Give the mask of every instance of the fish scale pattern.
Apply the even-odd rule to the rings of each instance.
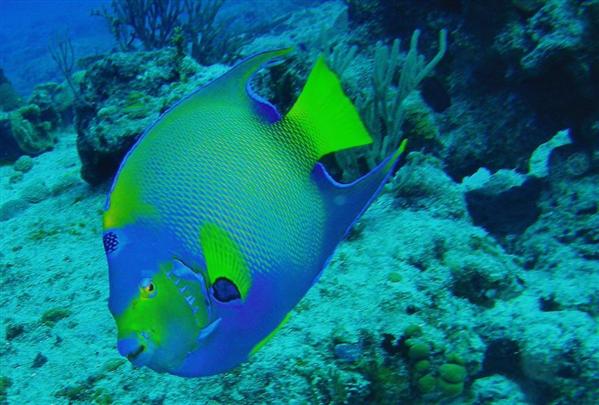
[[[323,203],[315,185],[310,179],[310,170],[316,160],[299,123],[282,121],[273,125],[265,124],[248,109],[222,105],[187,108],[184,103],[148,132],[128,161],[122,176],[134,176],[144,203],[157,208],[160,220],[182,241],[187,251],[196,254],[201,251],[199,236],[202,224],[215,223],[227,231],[239,246],[252,271],[270,273],[282,264],[296,269],[313,268],[321,253],[325,215]],[[198,119],[189,119],[189,114],[197,114]]]

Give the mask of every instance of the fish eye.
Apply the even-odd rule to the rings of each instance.
[[[157,290],[155,285],[152,281],[152,280],[147,278],[142,280],[140,284],[140,290],[142,298],[151,298],[155,295]]]

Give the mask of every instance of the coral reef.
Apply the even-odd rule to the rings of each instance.
[[[28,156],[25,155],[20,157],[20,158],[16,160],[13,166],[15,171],[23,173],[30,171],[33,166],[34,163],[32,158]]]
[[[14,111],[7,113],[0,113],[0,139],[6,147],[2,149],[0,156],[0,160],[12,160],[25,153],[34,155],[39,154],[52,148],[56,141],[55,135],[52,132],[52,123],[43,119],[42,112],[37,104],[29,104]]]
[[[467,218],[468,213],[464,194],[447,175],[442,168],[442,162],[437,158],[418,152],[411,152],[406,159],[406,163],[386,188],[396,194],[396,204],[398,208],[417,208],[429,211],[434,217],[461,219]]]
[[[56,131],[71,122],[73,99],[72,92],[68,91],[64,85],[50,82],[37,85],[25,105],[8,112],[0,112],[0,141],[3,147],[0,151],[0,161],[12,161],[24,154],[36,155],[51,149],[56,142]]]
[[[337,163],[343,171],[346,180],[356,179],[361,173],[360,162],[365,163],[364,169],[370,170],[377,164],[396,149],[403,138],[402,127],[407,114],[412,128],[412,132],[418,134],[421,142],[423,137],[431,136],[429,128],[434,127],[430,122],[429,114],[421,107],[417,113],[417,100],[411,99],[407,109],[404,103],[408,97],[431,72],[444,56],[447,48],[447,33],[444,29],[439,32],[438,52],[429,62],[425,62],[424,56],[419,53],[418,46],[420,31],[416,29],[412,35],[409,49],[402,62],[400,55],[400,41],[396,38],[390,48],[379,42],[375,47],[372,74],[372,91],[363,95],[358,101],[358,107],[363,117],[365,124],[373,138],[373,146],[356,150],[341,152],[335,155]]]
[[[140,42],[144,50],[155,50],[179,42],[181,47],[189,45],[190,49],[190,55],[198,62],[202,64],[210,64],[218,62],[226,62],[235,59],[242,40],[242,34],[231,29],[231,21],[217,21],[217,15],[226,0],[162,0],[158,1],[140,0],[112,0],[110,13],[106,8],[94,11],[95,15],[104,17],[107,21],[122,50],[133,50],[136,44]]]
[[[22,103],[21,99],[17,93],[12,86],[8,79],[5,75],[3,69],[0,68],[0,111],[9,111],[15,109],[21,105]]]
[[[188,57],[180,58],[175,48],[167,48],[157,51],[125,53],[115,53],[92,64],[81,81],[81,102],[77,104],[75,125],[78,133],[77,147],[82,161],[82,178],[94,185],[111,178],[118,166],[123,156],[145,129],[172,104],[201,85],[219,75],[224,69],[217,66],[210,68],[202,68]]]
[[[598,396],[599,231],[599,90],[599,0],[515,0],[503,2],[444,0],[417,3],[405,0],[325,1],[302,0],[295,9],[287,2],[265,0],[259,11],[252,2],[204,2],[155,2],[156,6],[196,5],[194,19],[215,6],[207,16],[214,36],[223,22],[235,24],[235,32],[257,18],[271,21],[244,39],[245,46],[217,55],[219,37],[196,48],[184,20],[164,20],[165,30],[157,26],[145,43],[119,12],[110,14],[126,51],[92,55],[76,65],[84,70],[72,74],[72,84],[43,83],[21,102],[0,76],[0,102],[11,101],[0,115],[0,272],[1,276],[0,403],[394,403],[593,404]],[[106,307],[108,278],[101,240],[101,216],[107,184],[127,150],[159,115],[191,91],[229,70],[223,65],[200,66],[196,60],[209,64],[288,45],[298,48],[292,57],[256,78],[253,86],[285,112],[294,101],[317,54],[322,52],[377,137],[376,153],[363,148],[344,163],[340,154],[323,159],[336,178],[350,179],[366,171],[386,153],[381,146],[388,135],[408,138],[411,151],[375,203],[367,210],[338,249],[320,279],[290,315],[290,321],[246,363],[223,375],[189,380],[135,368],[115,351],[115,326]],[[375,98],[395,114],[369,114]],[[443,56],[433,73],[424,66],[437,55]],[[411,90],[397,94],[405,73]],[[274,15],[268,10],[278,8],[290,14]],[[446,27],[448,35],[439,42],[438,33]],[[148,49],[134,52],[127,42]],[[236,21],[225,19],[243,9]],[[403,45],[396,38],[408,39],[416,39]]]
[[[467,189],[466,199],[468,210],[475,224],[482,226],[490,232],[498,236],[510,234],[521,234],[529,226],[536,221],[540,213],[537,204],[542,188],[542,183],[534,177],[530,178],[510,170],[503,169],[491,174],[483,169],[476,172],[472,177],[463,179]]]
[[[349,17],[359,35],[377,39],[407,38],[411,28],[418,25],[423,33],[425,43],[431,43],[431,34],[446,26],[451,33],[446,62],[441,63],[435,76],[421,84],[422,97],[435,110],[445,112],[436,118],[443,137],[443,147],[439,150],[451,176],[458,179],[472,174],[481,166],[494,171],[504,168],[525,169],[526,162],[520,157],[526,156],[558,130],[571,127],[574,142],[589,146],[597,143],[599,93],[596,81],[599,63],[593,37],[597,32],[596,1],[584,2],[555,0],[544,2],[496,2],[485,5],[470,1],[433,1],[420,8],[407,1],[372,0],[365,2],[349,1]],[[388,18],[393,24],[381,23]],[[429,55],[435,52],[424,50]]]
[[[22,152],[16,140],[14,135],[12,122],[10,114],[0,112],[0,143],[2,144],[2,148],[0,151],[0,162],[16,160],[22,153]]]
[[[51,126],[51,130],[55,130],[59,128],[64,127],[72,123],[73,117],[74,94],[71,89],[64,83],[47,82],[35,86],[31,95],[28,100],[28,104],[34,104],[38,106],[40,110],[40,120],[49,122]],[[72,79],[73,86],[78,85],[78,78]]]

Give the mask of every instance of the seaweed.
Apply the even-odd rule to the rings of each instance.
[[[45,325],[51,327],[55,325],[59,321],[70,316],[72,312],[68,309],[63,307],[56,307],[58,308],[53,308],[46,311],[41,317],[40,322]]]

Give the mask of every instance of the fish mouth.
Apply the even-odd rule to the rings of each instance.
[[[140,366],[145,364],[149,360],[151,353],[151,347],[145,342],[141,342],[135,338],[127,338],[125,339],[120,339],[117,344],[118,351],[122,356],[126,358],[135,366]]]
[[[140,345],[137,349],[130,353],[125,356],[130,362],[132,362],[141,354],[145,351],[145,347],[144,345]]]

